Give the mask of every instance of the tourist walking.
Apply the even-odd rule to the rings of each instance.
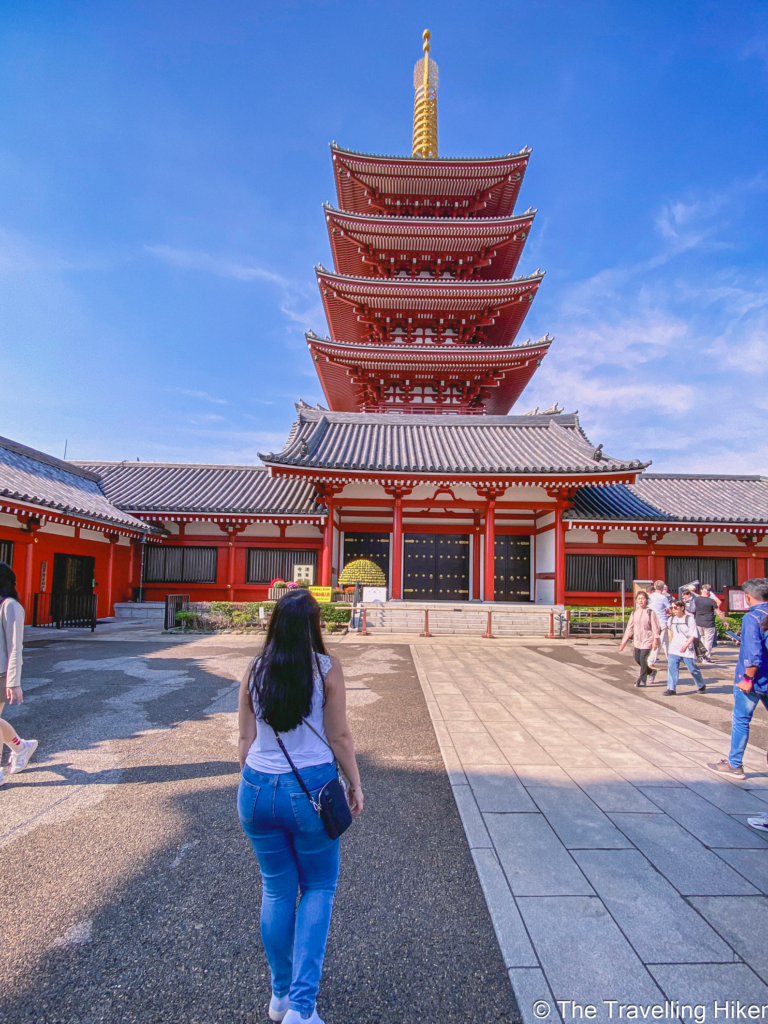
[[[304,1021],[322,1024],[315,1008],[339,870],[340,839],[331,837],[317,809],[321,792],[338,778],[334,755],[350,782],[349,805],[353,818],[362,813],[364,802],[352,736],[347,722],[344,677],[338,661],[326,654],[321,634],[319,605],[306,589],[297,589],[280,599],[274,608],[261,658],[255,658],[241,685],[239,700],[239,752],[242,774],[238,794],[238,813],[243,828],[254,848],[262,876],[261,933],[271,972],[272,994],[268,1011],[271,1020],[294,1024]]]
[[[703,693],[706,689],[706,684],[700,669],[696,663],[693,648],[694,643],[698,637],[698,631],[693,614],[686,611],[685,600],[677,599],[672,602],[670,616],[668,620],[668,675],[667,688],[663,695],[668,696],[675,695],[679,676],[679,668],[682,660],[695,682],[698,692]]]
[[[661,648],[667,653],[668,644],[667,625],[668,616],[671,606],[671,600],[668,593],[668,589],[663,581],[657,580],[654,584],[652,593],[649,595],[648,602],[649,606],[655,613],[661,630],[660,641]]]
[[[738,660],[735,671],[731,746],[728,757],[716,763],[708,763],[707,767],[712,771],[739,780],[744,780],[743,755],[748,741],[751,719],[759,702],[768,710],[768,655],[765,630],[768,607],[768,579],[757,578],[746,581],[742,587],[748,609],[743,618]],[[764,829],[768,830],[768,818]],[[753,824],[753,819],[748,819],[749,824]]]
[[[717,615],[725,622],[725,617],[720,610],[720,603],[712,594],[712,588],[708,585],[702,585],[701,594],[694,597],[694,615],[699,634],[699,641],[701,646],[703,664],[712,665],[712,651],[716,636],[715,616]]]
[[[634,658],[640,669],[640,675],[634,685],[636,687],[646,686],[649,673],[655,678],[655,670],[649,668],[648,659],[651,651],[658,648],[660,632],[660,627],[656,614],[648,605],[649,597],[645,591],[638,591],[635,608],[630,617],[618,650],[622,652],[630,639],[633,639],[634,651]]]
[[[1,717],[5,701],[12,705],[24,702],[21,682],[24,616],[24,609],[18,600],[15,574],[5,562],[0,563],[0,687],[0,755],[4,744],[10,748],[9,772],[13,775],[24,770],[38,746],[38,740],[25,740],[19,737],[13,726]],[[6,781],[3,770],[0,766],[0,786]]]

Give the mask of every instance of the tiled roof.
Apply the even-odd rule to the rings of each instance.
[[[636,460],[622,460],[603,455],[595,460],[595,449],[580,429],[576,415],[483,416],[335,413],[301,408],[285,448],[279,453],[259,456],[268,464],[311,468],[410,473],[515,474],[537,475],[573,473],[603,475],[614,472],[641,470],[646,465]]]
[[[438,214],[442,216],[472,212],[484,217],[509,215],[513,210],[530,154],[527,148],[516,154],[489,158],[427,158],[397,157],[358,153],[332,144],[331,151],[339,205],[344,210],[362,213],[381,212],[403,215],[402,199],[422,215]]]
[[[602,488],[584,488],[577,493],[575,507],[565,515],[571,519],[603,519],[612,520],[758,524],[768,522],[768,479],[758,476],[701,475],[690,474],[642,474],[633,485],[613,485]]]
[[[349,342],[367,343],[372,332],[389,332],[413,321],[413,328],[432,327],[431,320],[437,317],[457,334],[471,337],[482,328],[491,346],[511,344],[518,332],[544,276],[542,271],[507,281],[463,280],[424,278],[371,278],[334,274],[319,266],[315,271],[332,337]]]
[[[83,468],[30,448],[0,436],[0,503],[15,502],[97,523],[147,532],[152,529],[110,502],[101,490],[97,476]]]
[[[514,273],[537,211],[530,210],[516,216],[474,219],[401,217],[350,213],[325,205],[324,209],[335,265],[338,272],[351,275],[379,276],[380,262],[396,271],[402,268],[412,269],[412,263],[450,257],[450,270],[461,271],[475,279],[508,279]]]
[[[306,481],[271,478],[265,466],[142,463],[124,461],[120,462],[81,462],[77,464],[98,475],[103,490],[114,503],[139,515],[161,513],[276,515],[322,515],[326,510],[315,502],[312,484]]]

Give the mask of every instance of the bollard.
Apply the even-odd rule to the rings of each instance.
[[[570,609],[565,609],[565,637],[568,638],[570,637]]]
[[[483,638],[492,639],[494,638],[492,631],[492,611],[488,609],[487,616],[487,624],[486,631],[483,635]]]
[[[367,609],[363,607],[362,614],[362,621],[361,636],[368,636],[367,625]]]
[[[424,609],[424,629],[420,636],[425,637],[431,637],[432,635],[429,630],[429,620],[428,616],[429,614],[428,609]]]
[[[554,632],[554,613],[550,611],[549,616],[549,624],[550,622],[549,629],[548,638],[553,639],[555,635]]]

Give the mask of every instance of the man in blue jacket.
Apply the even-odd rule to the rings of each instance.
[[[746,581],[742,587],[749,610],[743,617],[740,649],[735,674],[731,748],[728,758],[706,766],[713,772],[741,781],[746,779],[742,761],[749,737],[750,722],[758,703],[762,703],[768,711],[768,652],[763,624],[768,614],[768,579],[757,578]],[[768,832],[768,817],[763,829]]]

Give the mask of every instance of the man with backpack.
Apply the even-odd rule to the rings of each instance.
[[[746,778],[742,762],[749,736],[749,726],[756,707],[761,702],[768,711],[768,649],[766,645],[767,634],[765,624],[768,613],[768,579],[758,578],[746,581],[742,586],[748,610],[743,618],[739,657],[735,672],[734,700],[731,747],[728,757],[716,763],[707,763],[707,769],[742,782]],[[748,819],[749,824],[768,833],[768,814]]]

